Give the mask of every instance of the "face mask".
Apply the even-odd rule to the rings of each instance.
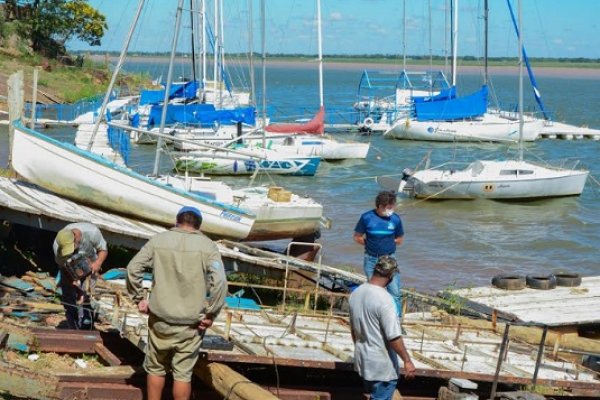
[[[386,209],[383,211],[383,215],[386,217],[391,217],[393,215],[394,211],[393,209]]]

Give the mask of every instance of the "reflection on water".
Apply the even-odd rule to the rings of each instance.
[[[533,273],[565,268],[588,275],[600,273],[600,206],[597,183],[590,179],[581,197],[524,202],[470,201],[447,201],[427,202],[402,198],[397,205],[405,224],[406,238],[398,253],[404,284],[425,291],[434,291],[450,285],[463,286],[487,284],[495,273],[506,272]],[[258,177],[255,184],[282,185],[299,194],[313,197],[324,205],[326,214],[334,221],[332,229],[323,232],[324,262],[333,265],[345,265],[361,270],[363,249],[352,241],[353,229],[360,214],[372,207],[378,189],[374,176],[398,174],[404,168],[422,165],[424,157],[429,156],[432,165],[454,160],[467,162],[475,158],[508,158],[514,154],[515,146],[487,144],[465,144],[388,141],[379,136],[365,137],[346,134],[341,137],[371,142],[372,147],[367,160],[323,164],[316,177]],[[600,83],[590,80],[578,81],[544,78],[545,83],[553,92],[546,91],[546,104],[558,113],[570,116],[569,122],[600,128],[600,117],[592,107],[600,102]],[[553,160],[576,156],[595,178],[600,176],[599,158],[600,142],[588,140],[569,141],[543,140],[526,146],[526,156],[532,159]],[[287,105],[301,103],[308,106],[316,104],[316,74],[313,81],[313,71],[300,70],[293,74],[277,69],[270,72],[280,84],[269,87],[269,101],[284,110]],[[326,76],[326,104],[343,105],[349,108],[353,102],[360,71],[339,71]],[[150,172],[154,151],[151,147],[133,146],[130,166],[141,172]],[[0,129],[0,163],[6,164],[7,145],[6,128]],[[248,179],[234,177],[222,179],[236,186],[247,185]],[[72,140],[73,132],[52,131],[52,135]],[[163,156],[163,166],[168,170],[171,161]],[[294,89],[294,96],[289,96],[290,86]],[[567,96],[573,92],[579,96]]]

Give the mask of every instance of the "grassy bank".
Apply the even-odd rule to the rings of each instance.
[[[105,92],[111,77],[111,72],[107,65],[86,59],[80,66],[67,65],[55,60],[49,60],[34,56],[25,56],[17,57],[9,52],[0,52],[0,95],[6,96],[7,92],[6,82],[9,75],[20,70],[25,72],[25,96],[27,101],[31,101],[31,90],[34,68],[39,67],[38,90],[38,101],[45,103],[70,103],[97,95]],[[119,78],[117,85],[131,90],[150,85],[151,81],[150,76],[143,74],[126,74]]]

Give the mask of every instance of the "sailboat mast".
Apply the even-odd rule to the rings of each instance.
[[[317,0],[317,18],[318,40],[318,51],[319,73],[319,95],[320,105],[321,109],[324,105],[323,82],[323,65],[322,38],[321,15],[321,1]]]
[[[213,18],[213,28],[214,32],[213,43],[214,41],[213,50],[213,80],[214,94],[214,98],[213,102],[216,103],[217,98],[218,84],[218,61],[219,49],[218,51],[220,36],[219,38],[218,19],[218,13],[219,11],[218,0],[213,0],[214,15]]]
[[[254,36],[253,15],[253,0],[248,0],[248,15],[249,37],[249,44],[248,42],[249,50],[249,71],[251,88],[250,99],[250,103],[254,106],[256,106],[256,94],[254,68],[254,59],[253,40]]]
[[[184,0],[179,0],[176,13],[175,32],[173,38],[169,63],[165,93],[162,109],[159,131],[160,136],[164,134],[165,123],[167,114],[167,111],[172,83],[174,62],[179,33],[180,32],[181,18]],[[162,144],[163,142],[162,137],[158,137],[153,172],[153,176],[158,176]]]
[[[194,83],[196,80],[196,69],[197,65],[196,65],[195,42],[195,12],[196,14],[195,4],[194,0],[190,0],[190,14],[191,36],[191,45],[192,67],[192,79]]]
[[[524,122],[523,109],[524,111],[523,102],[523,54],[522,52],[523,44],[522,17],[521,0],[518,0],[518,23],[519,27],[518,29],[520,34],[518,36],[518,52],[519,56],[518,60],[519,74],[519,98],[518,102],[519,116],[519,161],[523,161],[523,132]]]
[[[263,129],[266,125],[266,118],[267,113],[266,106],[266,20],[266,11],[265,0],[261,0],[261,38],[262,70],[262,123]]]
[[[458,6],[459,0],[454,0],[452,3],[452,49],[452,87],[456,86],[457,63],[458,45]]]
[[[95,122],[91,136],[86,149],[90,152],[92,147],[101,122],[104,117],[111,94],[118,75],[119,74],[123,64],[134,32],[143,8],[145,0],[140,0],[138,4],[138,8],[129,31],[118,61],[113,73],[102,103],[99,115]]]
[[[403,37],[402,41],[403,53],[403,72],[406,71],[406,32],[407,28],[406,27],[407,20],[406,5],[406,1],[408,0],[403,0]]]
[[[202,103],[204,103],[206,98],[207,70],[206,47],[206,7],[205,0],[201,0],[201,36],[201,48],[202,56],[201,54],[202,62],[202,88],[203,92]]]
[[[484,81],[484,85],[487,85],[489,78],[488,64],[488,60],[489,24],[489,7],[488,0],[484,0],[484,17],[483,15],[484,22]]]

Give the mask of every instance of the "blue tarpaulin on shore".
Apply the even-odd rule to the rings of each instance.
[[[483,115],[487,110],[487,103],[488,89],[485,84],[480,90],[470,95],[461,97],[457,97],[441,101],[434,101],[418,102],[414,104],[415,108],[415,116],[418,121],[430,121],[434,120],[441,121],[448,121],[472,118]]]
[[[216,110],[213,104],[195,104],[189,105],[169,104],[167,108],[167,114],[165,122],[167,125],[176,123],[189,124],[211,125],[215,122],[224,125],[234,125],[239,122],[249,125],[255,125],[256,121],[256,113],[254,107],[247,107],[228,110]],[[152,106],[148,122],[149,127],[160,124],[162,113],[162,106]]]

